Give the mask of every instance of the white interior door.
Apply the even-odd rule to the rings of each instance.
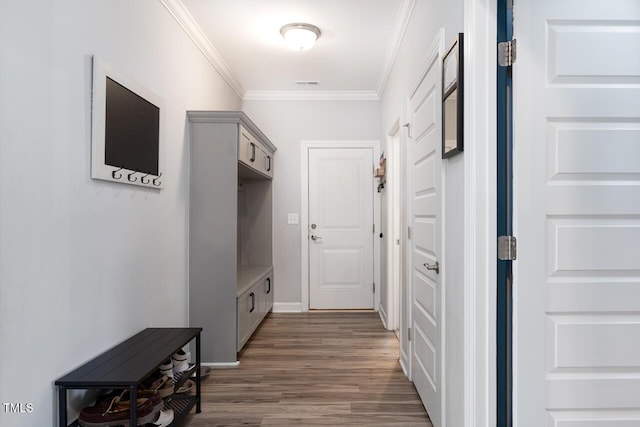
[[[519,43],[514,70],[514,228],[518,243],[518,258],[514,264],[514,425],[521,427],[628,427],[640,425],[640,3],[636,0],[565,0],[520,0],[515,3],[515,35]]]
[[[410,225],[412,232],[410,244],[410,284],[412,288],[411,323],[412,334],[411,357],[411,367],[412,379],[435,427],[442,427],[442,323],[442,295],[439,271],[434,269],[439,266],[441,251],[441,71],[440,50],[435,49],[421,82],[409,98],[410,131],[409,148]]]
[[[373,198],[373,150],[369,148],[309,148],[309,305],[311,309],[372,309],[374,304],[373,239],[374,235]]]

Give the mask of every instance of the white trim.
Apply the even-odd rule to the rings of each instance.
[[[387,236],[387,264],[386,268],[387,274],[386,286],[387,296],[387,308],[388,320],[385,324],[388,330],[400,330],[400,322],[395,320],[400,318],[400,283],[394,284],[397,276],[402,277],[403,255],[402,246],[395,243],[396,237],[401,241],[403,221],[399,220],[399,234],[396,236],[395,231],[396,218],[403,214],[402,204],[395,206],[395,198],[401,196],[404,188],[400,178],[401,172],[405,168],[399,155],[403,154],[400,128],[400,119],[398,115],[387,135],[386,151],[387,171],[387,229],[383,231]],[[399,264],[395,265],[395,255],[397,249],[399,253]]]
[[[205,366],[209,367],[213,369],[221,369],[238,368],[241,362],[237,361],[235,362],[215,362],[201,363],[201,366]]]
[[[465,165],[464,248],[465,317],[464,358],[465,370],[464,399],[465,427],[483,427],[496,425],[496,302],[496,188],[496,62],[497,0],[490,0],[480,3],[476,0],[464,0],[465,18],[464,30],[465,42],[465,66],[464,161]]]
[[[383,324],[384,328],[389,330],[388,323],[387,314],[386,314],[384,306],[381,304],[379,306],[378,313]]]
[[[407,369],[405,359],[406,361],[406,357],[403,359],[401,356],[399,359],[399,363],[404,374],[410,381],[411,379],[410,374],[408,370]]]
[[[303,311],[302,308],[302,304],[300,303],[282,303],[274,302],[273,308],[273,312],[276,313],[299,313]]]
[[[300,158],[301,172],[301,204],[300,227],[301,255],[301,311],[305,312],[309,311],[309,269],[308,232],[309,228],[308,219],[308,203],[309,199],[308,188],[309,171],[308,164],[308,152],[310,148],[372,148],[374,161],[380,156],[380,142],[377,140],[308,140],[306,141],[301,141]],[[380,239],[374,239],[374,281],[377,285],[374,300],[374,308],[379,307],[380,303],[380,267],[379,263],[380,257]],[[375,197],[378,193],[374,191],[374,222],[376,230],[380,230],[380,197]],[[372,189],[376,184],[373,178],[373,169],[372,172]]]
[[[409,143],[408,128],[404,127],[409,121],[410,116],[409,111],[408,99],[406,99],[401,104],[400,122],[403,126],[404,131],[400,130],[400,144],[403,146],[401,164],[401,179],[403,183],[401,198],[401,206],[403,214],[401,218],[401,241],[403,256],[401,268],[402,272],[401,276],[402,280],[401,288],[404,292],[400,292],[400,307],[401,311],[400,322],[400,362],[408,379],[412,381],[412,370],[410,354],[411,348],[411,343],[408,339],[407,332],[411,325],[411,290],[409,285],[410,279],[410,265],[411,243],[407,236],[408,227],[411,223],[411,219],[409,213],[410,188],[409,163]],[[406,311],[402,310],[403,299],[406,306]]]
[[[380,99],[383,95],[384,91],[395,62],[402,42],[405,34],[417,0],[404,0],[397,15],[393,33],[390,40],[386,54],[383,70],[378,81],[377,95]]]
[[[244,94],[244,89],[213,44],[208,38],[205,33],[195,20],[188,10],[180,0],[159,0],[180,26],[191,39],[230,87],[241,99]]]
[[[376,101],[380,99],[377,92],[373,91],[269,91],[256,90],[252,91],[246,91],[243,97],[243,101],[337,101]]]

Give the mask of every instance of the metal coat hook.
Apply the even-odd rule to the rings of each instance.
[[[160,173],[157,177],[152,180],[153,185],[156,186],[160,186],[161,184],[160,178],[162,175],[162,173]]]
[[[113,179],[121,179],[122,177],[122,173],[121,173],[116,176],[117,172],[121,171],[124,168],[120,168],[111,172],[113,173],[111,174]]]
[[[141,177],[141,183],[144,184],[149,184],[150,180],[148,178],[145,182],[145,178],[151,174],[147,174]]]
[[[135,182],[137,181],[137,177],[131,178],[133,175],[137,173],[137,171],[135,171],[127,175],[127,178],[129,182]]]

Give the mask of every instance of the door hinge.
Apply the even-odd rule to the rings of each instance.
[[[375,235],[375,224],[373,224],[373,232]]]
[[[411,228],[410,226],[406,227],[408,228],[408,232],[407,237],[410,241],[411,237]]]
[[[517,244],[516,237],[512,236],[498,236],[498,260],[516,260]]]
[[[375,281],[373,284],[373,293],[375,293],[376,286],[375,285]]]
[[[516,39],[510,41],[502,42],[498,43],[498,66],[508,67],[513,65],[516,60]]]
[[[412,330],[413,329],[409,328],[408,329],[407,337],[408,341],[411,341],[412,337],[411,334]]]

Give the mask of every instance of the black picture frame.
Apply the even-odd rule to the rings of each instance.
[[[442,159],[449,158],[463,151],[464,93],[464,57],[463,52],[464,40],[463,33],[459,33],[454,41],[443,57],[442,66]]]

